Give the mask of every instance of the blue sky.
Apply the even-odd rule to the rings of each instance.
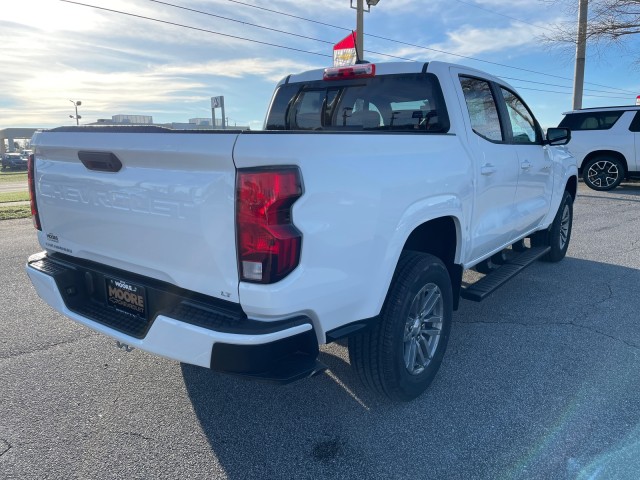
[[[224,95],[229,123],[260,128],[276,81],[287,74],[331,65],[332,44],[342,39],[355,24],[355,13],[347,0],[271,0],[168,0],[163,3],[150,0],[76,0],[82,3],[194,27],[190,29],[55,0],[3,0],[0,24],[3,52],[0,80],[0,127],[51,127],[74,123],[72,100],[82,100],[80,112],[83,124],[119,114],[152,115],[155,122],[186,122],[193,117],[211,117],[210,96]],[[572,104],[573,51],[551,51],[541,44],[540,37],[555,22],[567,17],[557,4],[533,0],[382,0],[365,16],[365,52],[379,52],[420,61],[441,60],[468,65],[507,79],[520,92],[544,126],[555,126]],[[640,69],[631,53],[640,51],[640,36],[623,49],[588,50],[585,93],[583,107],[633,104],[640,91]],[[306,51],[289,50],[202,31],[205,30]],[[235,22],[166,5],[172,4],[236,20]],[[365,53],[367,60],[374,62],[394,60],[377,54]],[[268,8],[321,23],[311,22],[249,6]],[[366,35],[370,34],[419,46],[411,46]],[[457,57],[450,54],[481,59],[489,63]],[[299,35],[287,35],[268,28]]]

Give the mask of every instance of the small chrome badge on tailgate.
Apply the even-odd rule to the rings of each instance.
[[[106,277],[107,302],[109,306],[113,307],[119,311],[137,316],[142,318],[146,318],[146,293],[144,287],[125,281]]]

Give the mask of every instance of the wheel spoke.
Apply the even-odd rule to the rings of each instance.
[[[440,329],[436,328],[422,328],[420,331],[421,334],[431,336],[436,336],[440,335],[441,331]]]
[[[430,346],[428,354],[430,359],[434,357],[436,349],[439,343],[439,337],[437,337],[433,340],[435,341],[430,342]]]
[[[420,337],[420,339],[417,345],[417,355],[418,355],[421,368],[425,367],[428,361],[428,346],[429,345],[425,346],[423,337]]]
[[[412,338],[409,342],[409,348],[407,348],[405,343],[405,364],[410,373],[413,373],[415,370],[415,362],[416,358],[417,350],[416,340]]]
[[[420,337],[420,342],[421,346],[420,350],[423,364],[425,367],[427,363],[427,360],[431,360],[433,357],[433,352],[430,351],[429,346],[429,341],[427,341],[424,337]],[[431,343],[436,344],[437,344],[437,340],[436,340]]]
[[[420,312],[422,319],[432,312],[435,306],[440,299],[440,294],[435,289],[431,291],[426,299]]]
[[[416,303],[418,316],[420,317],[424,314],[424,310],[432,294],[426,286],[421,289],[416,296]]]

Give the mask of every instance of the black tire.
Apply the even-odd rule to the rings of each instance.
[[[407,251],[402,253],[378,321],[372,329],[349,337],[349,356],[351,364],[362,383],[371,389],[393,400],[409,401],[423,393],[433,380],[439,368],[447,346],[452,322],[452,289],[449,274],[443,262],[433,255]]]
[[[624,165],[619,159],[609,156],[598,156],[590,160],[583,166],[582,175],[585,184],[590,188],[597,191],[607,191],[616,188],[626,176]]]
[[[544,231],[538,232],[531,237],[531,242],[533,247],[544,246],[550,246],[551,249],[541,260],[549,262],[557,262],[561,260],[565,257],[570,241],[572,228],[573,208],[573,198],[569,193],[565,191],[560,205],[553,222],[549,229]]]

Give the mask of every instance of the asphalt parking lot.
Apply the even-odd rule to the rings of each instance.
[[[397,404],[382,401],[360,387],[349,369],[347,350],[341,343],[322,347],[321,360],[331,368],[326,374],[285,386],[253,382],[217,374],[138,351],[127,353],[115,347],[115,342],[61,317],[40,301],[22,268],[27,257],[39,249],[30,220],[0,221],[0,479],[121,478],[258,479],[325,478],[516,479],[637,479],[640,473],[640,183],[632,183],[601,194],[581,185],[575,206],[573,235],[567,258],[558,264],[536,263],[481,304],[461,301],[442,368],[428,392],[413,403]]]

